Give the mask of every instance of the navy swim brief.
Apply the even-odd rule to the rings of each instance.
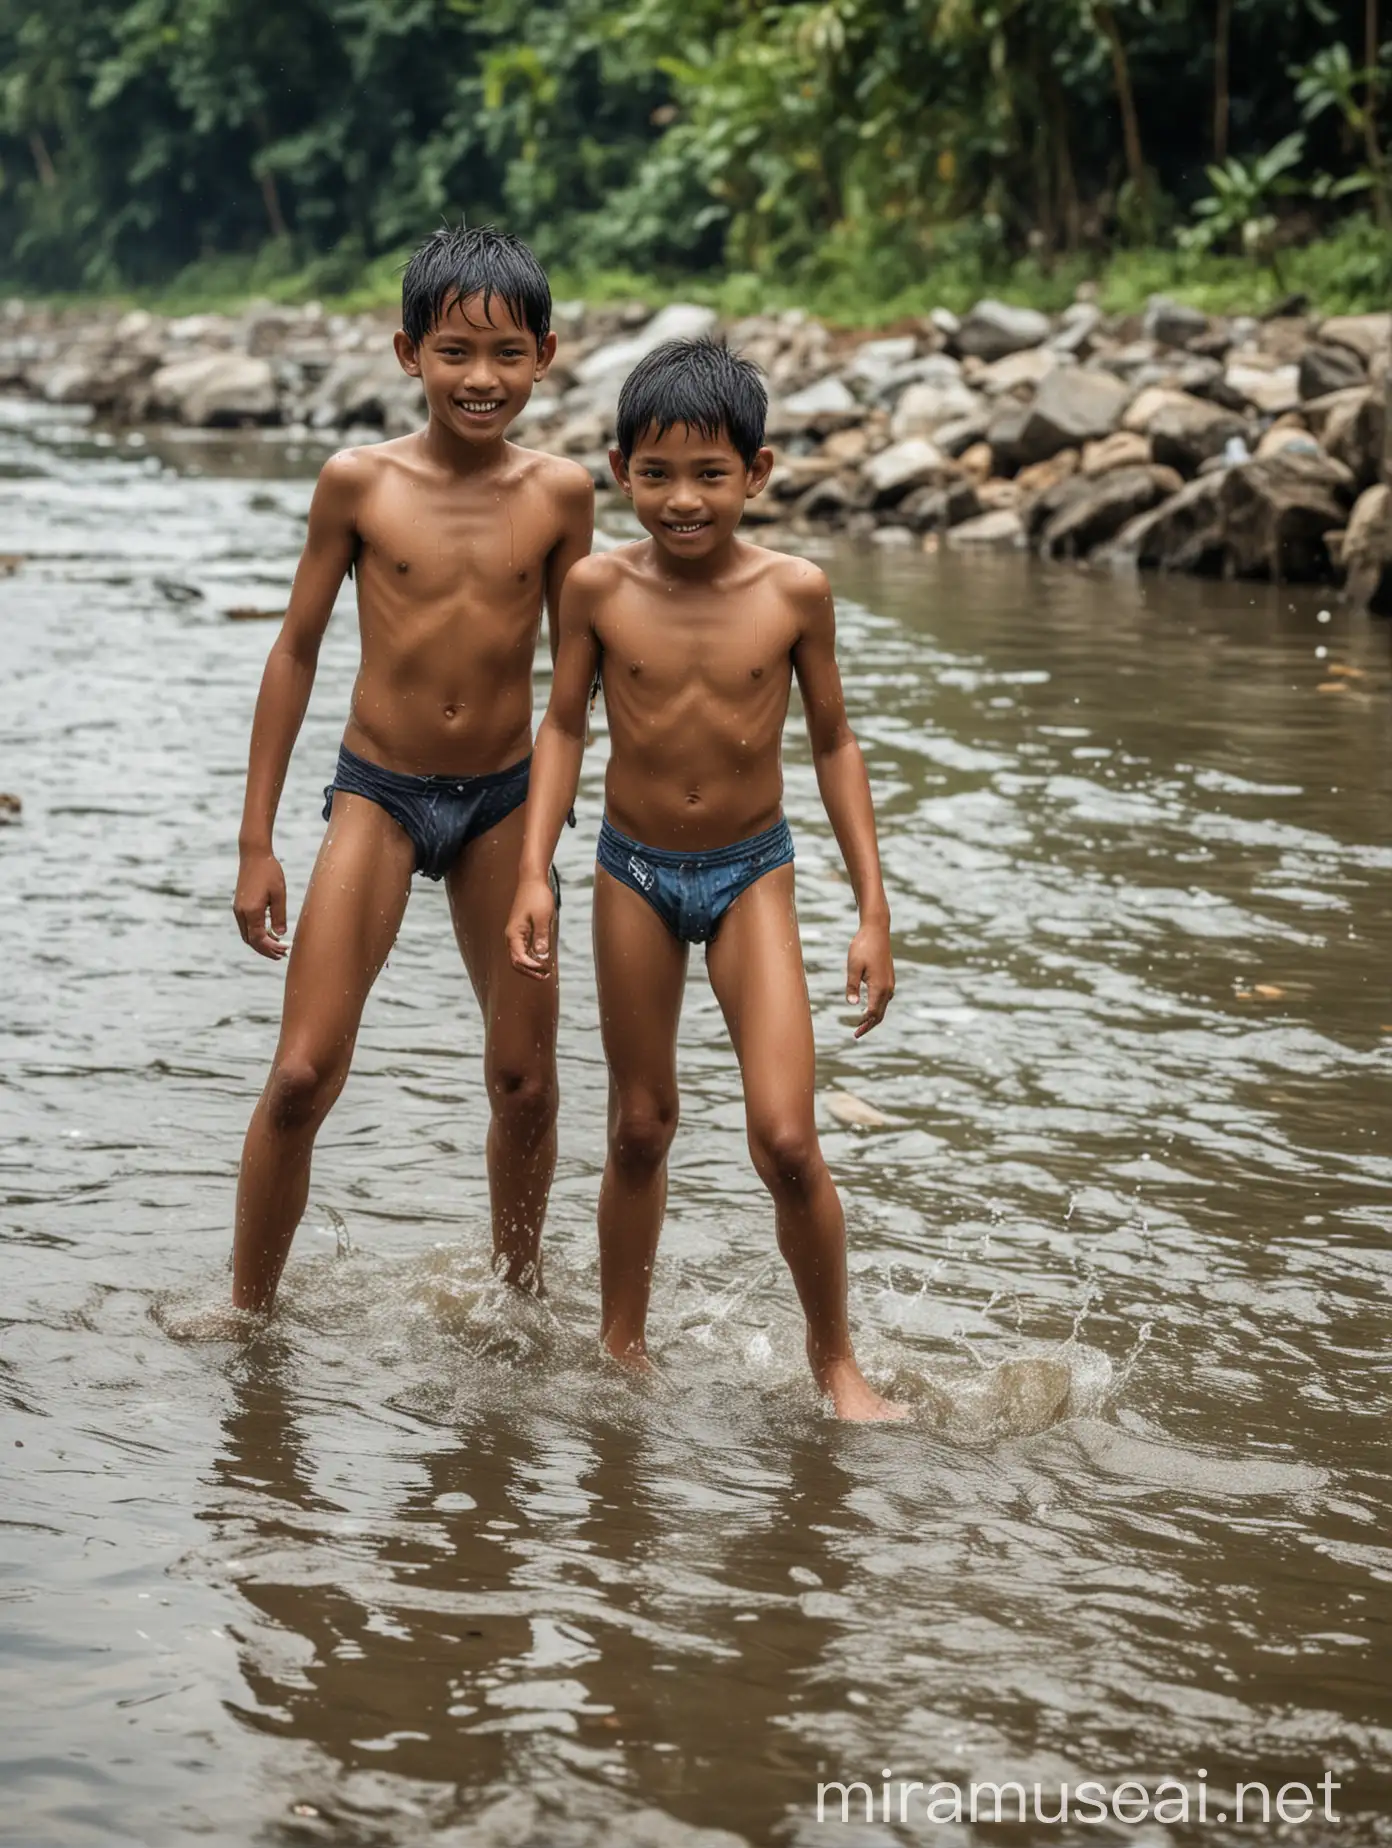
[[[795,848],[786,818],[760,834],[725,847],[698,852],[652,849],[632,840],[613,827],[605,817],[597,845],[597,865],[646,899],[673,935],[682,943],[707,942],[713,938],[725,913],[747,888],[766,874],[793,861]]]
[[[415,850],[415,871],[436,880],[442,879],[468,844],[498,824],[527,800],[531,756],[501,771],[474,776],[414,775],[397,772],[361,757],[341,745],[334,781],[325,789],[324,820],[329,820],[335,789],[364,797],[380,806],[406,833]]]

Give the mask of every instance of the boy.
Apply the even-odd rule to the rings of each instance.
[[[510,445],[505,433],[550,365],[556,348],[547,278],[526,246],[489,228],[440,230],[415,253],[405,272],[397,359],[423,385],[430,420],[414,435],[336,454],[321,471],[286,616],[267,663],[255,711],[234,909],[243,939],[263,957],[286,956],[286,880],[272,848],[272,828],[289,758],[311,693],[318,650],[345,572],[356,572],[362,658],[333,784],[326,792],[327,831],[307,890],[288,969],[280,1043],[246,1137],[236,1205],[232,1300],[238,1308],[268,1311],[307,1197],[314,1137],[345,1082],[367,994],[394,944],[415,872],[445,882],[456,937],[485,1021],[485,1075],[493,1115],[486,1145],[496,1269],[512,1284],[540,1287],[539,1237],[554,1164],[556,996],[511,969],[502,932],[517,873],[529,776],[533,658],[544,595],[554,642],[559,590],[570,567],[591,549],[594,488],[580,466]]]
[[[666,1159],[678,1119],[675,1048],[689,943],[706,942],[708,971],[741,1064],[751,1155],[775,1203],[778,1239],[806,1313],[809,1362],[839,1416],[866,1419],[904,1415],[872,1391],[857,1368],[848,1331],[844,1217],[814,1129],[814,1037],[795,912],[791,836],[782,815],[781,738],[794,673],[802,691],[820,789],[855,889],[862,921],[848,957],[847,1000],[869,993],[857,1038],[880,1022],[894,990],[888,919],[865,763],[845,717],[828,580],[816,566],[743,542],[736,533],[746,499],[764,489],[773,459],[763,442],[767,399],[754,366],[712,343],[671,341],[641,360],[622,391],[610,466],[650,538],[579,563],[566,581],[552,697],[538,737],[518,889],[507,931],[513,965],[540,985],[553,984],[555,908],[546,873],[579,777],[592,678],[601,671],[612,740],[594,894],[594,936],[603,1041],[610,1072],[609,1148],[599,1201],[603,1343],[615,1358],[646,1367],[645,1317],[666,1192]]]

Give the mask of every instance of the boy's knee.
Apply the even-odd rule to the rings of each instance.
[[[774,1191],[805,1192],[813,1186],[823,1165],[815,1129],[811,1124],[794,1120],[786,1122],[775,1121],[751,1127],[749,1137],[751,1152],[756,1169],[766,1186]]]
[[[323,1068],[307,1055],[291,1053],[276,1060],[266,1090],[267,1109],[272,1127],[279,1131],[290,1132],[314,1126],[328,1113],[340,1087],[338,1073]]]
[[[505,1128],[519,1134],[543,1134],[554,1125],[558,1111],[558,1090],[554,1065],[539,1063],[533,1066],[500,1062],[489,1066],[488,1087],[494,1118]]]
[[[610,1130],[610,1149],[616,1164],[626,1170],[636,1172],[650,1171],[659,1167],[667,1155],[676,1132],[679,1111],[676,1097],[644,1096],[620,1100]]]

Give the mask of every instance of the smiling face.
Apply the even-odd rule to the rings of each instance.
[[[661,548],[677,558],[694,561],[715,551],[734,536],[747,500],[762,491],[772,466],[772,452],[762,448],[748,466],[725,434],[713,438],[688,424],[678,423],[659,436],[652,426],[639,437],[626,463],[619,449],[610,450],[610,462],[617,482],[632,501],[637,518]]]
[[[533,387],[548,370],[556,348],[556,335],[549,332],[539,346],[533,333],[516,321],[506,303],[494,294],[486,317],[482,294],[451,302],[417,347],[400,330],[395,337],[396,352],[404,371],[421,379],[432,421],[467,442],[480,443],[499,439],[529,400]]]

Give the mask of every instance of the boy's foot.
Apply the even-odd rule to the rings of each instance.
[[[601,1337],[601,1348],[604,1355],[631,1373],[654,1377],[662,1377],[648,1355],[645,1347],[641,1342],[623,1346],[612,1344],[608,1338]]]
[[[830,1363],[819,1371],[819,1385],[831,1399],[837,1418],[853,1422],[895,1421],[909,1418],[911,1407],[884,1398],[872,1389],[853,1360]]]

